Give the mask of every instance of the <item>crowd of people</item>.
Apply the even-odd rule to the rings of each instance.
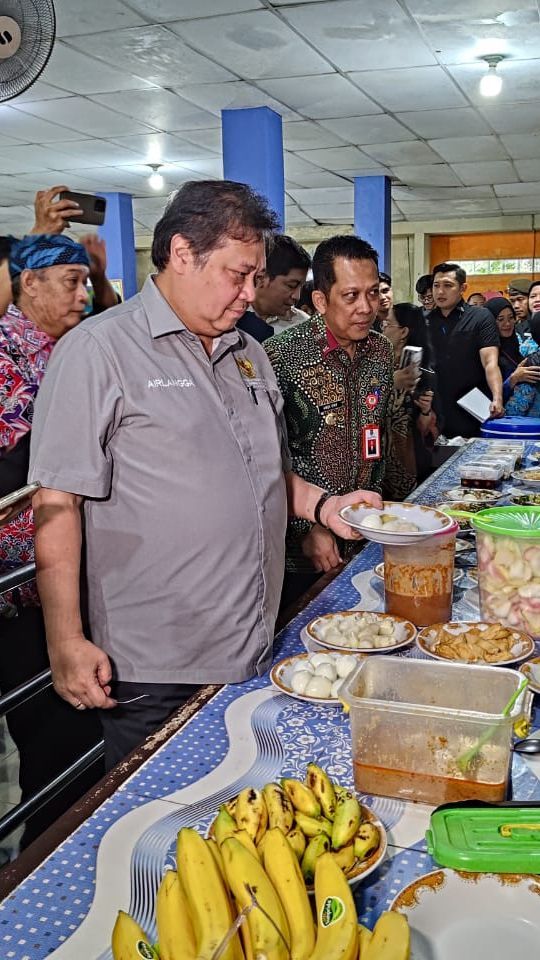
[[[0,238],[0,493],[5,494],[31,480],[41,484],[32,506],[0,530],[0,575],[36,558],[37,582],[0,597],[0,691],[4,693],[51,663],[54,685],[10,723],[21,757],[21,786],[26,797],[104,732],[107,768],[114,766],[203,683],[240,682],[269,669],[276,616],[326,572],[339,569],[362,545],[338,515],[341,508],[360,499],[377,507],[383,497],[402,500],[432,471],[434,450],[441,438],[476,436],[481,426],[457,401],[476,387],[488,397],[493,418],[513,413],[540,417],[540,281],[513,280],[505,297],[468,293],[466,273],[458,263],[439,263],[415,284],[419,303],[394,303],[391,276],[380,271],[377,252],[359,236],[335,235],[320,242],[312,258],[293,238],[277,233],[276,219],[265,200],[243,185],[222,180],[186,183],[170,200],[155,229],[152,252],[155,271],[135,297],[121,304],[106,275],[106,249],[95,236],[76,242],[65,235],[66,223],[78,216],[74,204],[56,199],[60,187],[37,194],[35,227],[23,239]],[[51,730],[62,732],[51,752]],[[90,311],[87,284],[94,289]]]

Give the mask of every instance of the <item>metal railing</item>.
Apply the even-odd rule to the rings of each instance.
[[[102,739],[64,770],[29,797],[0,818],[0,841],[2,840],[44,806],[81,775],[93,764],[104,756],[104,742]],[[51,670],[47,669],[0,697],[0,716],[20,706],[40,693],[52,686],[52,677]],[[29,563],[0,577],[0,595],[7,593],[35,579],[36,568],[34,563]]]

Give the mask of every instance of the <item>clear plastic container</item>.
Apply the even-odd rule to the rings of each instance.
[[[412,545],[384,545],[384,556],[385,612],[411,620],[418,627],[447,621],[451,618],[456,535],[460,527],[455,520],[450,528]]]
[[[341,687],[340,696],[350,707],[352,750],[355,784],[358,792],[436,804],[472,799],[498,802],[505,798],[509,775],[513,721],[530,710],[530,694],[522,693],[508,718],[500,715],[523,679],[518,672],[501,667],[473,666],[373,655],[362,661]],[[464,753],[473,749],[489,730],[489,738],[468,765],[458,761]]]
[[[516,460],[513,454],[503,453],[493,454],[489,453],[482,460],[483,465],[493,467],[497,469],[502,468],[503,472],[503,479],[506,479],[510,477],[516,466]]]
[[[486,464],[484,461],[480,462],[475,461],[464,464],[458,468],[462,486],[471,487],[497,488],[501,485],[504,472],[503,466]]]
[[[471,522],[476,532],[478,564],[478,575],[481,617],[485,620],[499,622],[529,634],[536,639],[540,639],[540,506],[514,506],[485,509],[479,512]]]

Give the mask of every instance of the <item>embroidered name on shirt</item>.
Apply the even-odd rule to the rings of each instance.
[[[191,379],[183,378],[170,378],[166,379],[162,378],[157,378],[153,379],[148,379],[148,389],[164,389],[172,387],[183,388],[188,388],[196,386]]]

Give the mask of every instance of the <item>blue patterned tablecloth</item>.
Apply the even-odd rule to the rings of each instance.
[[[280,775],[303,776],[308,760],[319,761],[339,781],[352,785],[350,730],[348,717],[337,707],[299,702],[273,690],[267,675],[242,684],[226,686],[149,760],[30,876],[0,906],[0,960],[40,960],[53,954],[56,960],[110,960],[109,937],[118,908],[129,910],[150,934],[154,935],[154,896],[165,865],[173,862],[176,833],[181,826],[190,825],[206,830],[219,804],[249,784],[259,785]],[[431,808],[396,800],[365,797],[387,827],[389,843],[388,857],[378,870],[355,888],[360,919],[371,925],[404,885],[434,867],[423,842]],[[381,548],[371,543],[275,640],[275,660],[302,650],[301,631],[313,617],[328,611],[352,608],[383,609],[383,583],[372,575],[373,566],[381,559]],[[476,459],[484,441],[465,446],[415,493],[414,499],[433,504],[443,500],[444,491],[458,482],[457,467],[464,459]],[[513,794],[519,798],[540,800],[540,761],[514,756],[512,771]],[[477,585],[465,575],[454,591],[454,616],[465,620],[478,617]],[[535,711],[533,727],[540,726],[539,710]],[[413,649],[404,655],[417,656]]]

